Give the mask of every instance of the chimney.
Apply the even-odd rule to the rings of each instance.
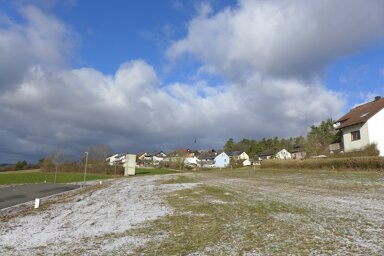
[[[374,101],[379,101],[381,98],[381,96],[376,96],[374,99]]]

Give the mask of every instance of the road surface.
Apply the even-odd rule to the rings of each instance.
[[[35,198],[41,198],[63,192],[75,189],[79,187],[78,185],[60,184],[26,184],[24,185],[16,185],[12,186],[0,187],[0,209],[2,209],[19,204],[35,200]]]

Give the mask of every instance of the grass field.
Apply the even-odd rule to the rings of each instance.
[[[154,175],[167,174],[176,173],[177,171],[170,170],[166,169],[150,168],[136,168],[136,175]]]
[[[137,248],[134,254],[145,254],[149,252],[160,255],[329,255],[383,255],[384,251],[384,182],[384,173],[368,172],[297,171],[267,170],[244,170],[240,171],[209,172],[181,176],[165,183],[200,183],[198,187],[168,194],[167,201],[175,210],[175,214],[155,221],[143,228],[137,229],[136,233],[150,237],[156,237],[160,234],[165,234],[166,239],[154,239],[142,246]]]
[[[8,240],[4,247],[0,246],[0,254],[19,250],[19,256],[28,253],[39,255],[50,254],[75,255],[84,254],[97,255],[258,255],[384,255],[384,173],[380,172],[309,170],[244,169],[240,170],[206,171],[168,175],[146,176],[117,180],[104,188],[85,196],[78,197],[33,216],[32,221],[26,216],[0,225],[0,238]],[[84,223],[83,232],[79,232],[78,222]],[[66,237],[66,243],[58,242],[60,237]],[[45,230],[50,231],[50,236],[45,236]],[[44,232],[40,232],[41,226],[45,227]],[[151,218],[143,217],[154,213]],[[67,222],[63,228],[63,218]],[[31,242],[31,235],[36,238]]]
[[[35,183],[41,183],[46,182],[50,183],[54,182],[55,173],[44,173],[37,169],[37,170],[16,171],[6,172],[0,172],[0,185],[14,184]],[[65,183],[78,182],[83,181],[84,177],[84,173],[63,173],[57,172],[56,183]],[[148,168],[136,168],[136,175],[151,175],[168,174],[173,173],[176,171],[162,169]],[[91,173],[87,173],[86,179],[90,181],[90,180],[94,180],[107,179],[114,178],[114,175],[96,174]]]
[[[13,184],[36,183],[45,183],[43,182],[53,183],[55,174],[53,173],[43,173],[38,170],[33,171],[18,171],[11,173],[0,173],[0,185]],[[62,183],[79,182],[84,180],[84,174],[80,173],[63,173],[57,172],[56,183]],[[87,174],[87,180],[96,180],[113,178],[113,176],[109,175],[94,174],[90,173],[91,174]]]

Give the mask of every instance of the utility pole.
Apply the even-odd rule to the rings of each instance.
[[[84,177],[84,181],[83,186],[87,185],[86,184],[86,176],[87,170],[88,156],[88,152],[84,152],[86,158],[85,159],[85,166]]]
[[[54,180],[54,184],[56,184],[57,170],[57,163],[55,166],[55,173]]]

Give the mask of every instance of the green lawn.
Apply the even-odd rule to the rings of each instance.
[[[25,171],[16,171],[0,173],[0,185],[13,184],[36,183],[45,183],[43,182],[53,183],[55,174],[53,173],[44,173],[39,170],[27,170]],[[78,182],[83,181],[84,177],[84,173],[62,173],[58,172],[56,179],[56,183],[65,183]],[[164,169],[148,168],[136,168],[136,175],[154,175],[175,173],[177,171],[168,170]],[[88,173],[86,178],[88,182],[90,180],[94,180],[107,179],[114,178],[114,175],[98,174]]]
[[[0,185],[11,184],[36,183],[45,183],[43,182],[54,183],[54,173],[43,173],[38,170],[34,171],[21,171],[10,173],[0,173]],[[59,183],[66,183],[83,181],[84,177],[82,173],[57,173],[56,182]],[[112,178],[114,177],[110,175],[96,174],[87,174],[87,180],[95,180]]]
[[[165,169],[151,168],[136,168],[136,175],[154,175],[165,174],[169,174],[176,173],[177,171]]]

